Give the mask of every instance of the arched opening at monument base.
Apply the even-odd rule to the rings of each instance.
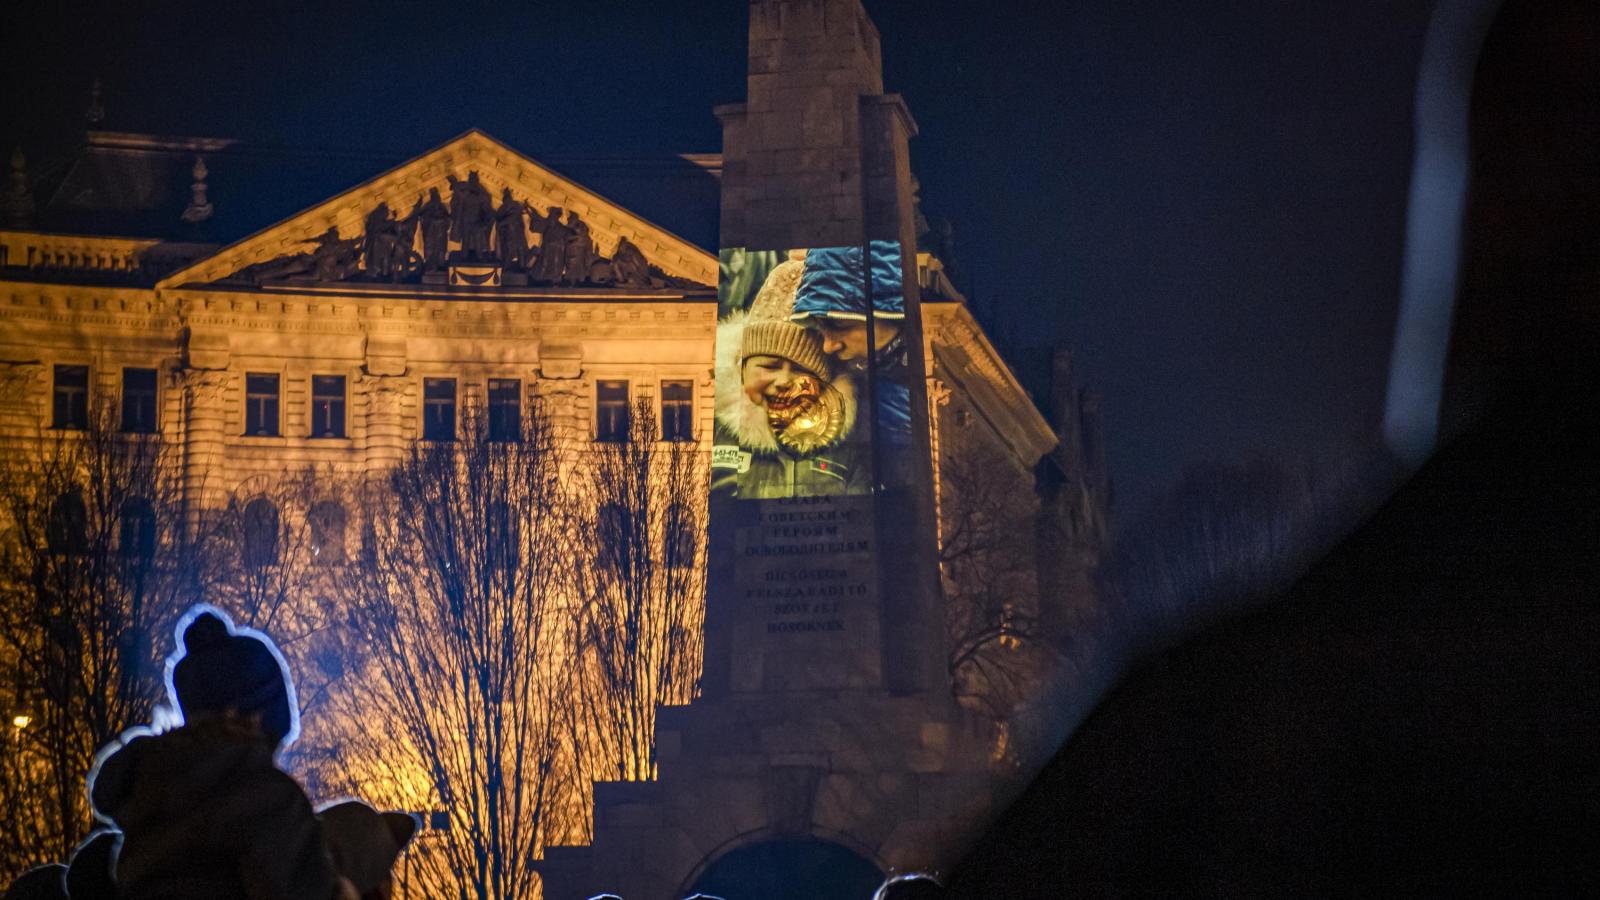
[[[738,847],[718,857],[697,876],[682,895],[687,896],[699,893],[730,900],[869,900],[884,878],[877,866],[850,849],[838,844],[813,838],[795,838],[763,841]]]

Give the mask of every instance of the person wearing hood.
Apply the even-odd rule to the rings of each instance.
[[[73,900],[115,900],[119,896],[113,879],[113,870],[121,836],[118,832],[108,829],[100,829],[95,831],[76,848],[69,860],[65,881],[68,896]]]
[[[901,249],[897,241],[871,241],[867,249],[869,265],[863,266],[863,250],[860,246],[817,249],[806,253],[803,276],[798,287],[791,319],[819,330],[823,351],[849,371],[864,380],[872,357],[879,435],[890,451],[908,448],[910,441],[910,350],[902,330],[905,314]],[[870,302],[871,328],[867,325]]]
[[[33,868],[25,872],[11,883],[3,896],[5,900],[64,900],[68,897],[65,881],[67,866],[59,863],[51,863]]]
[[[949,896],[940,882],[928,873],[911,873],[889,877],[874,894],[872,900],[942,900]]]
[[[224,897],[257,900],[323,900],[356,896],[348,883],[336,875],[318,818],[300,785],[275,765],[275,754],[297,732],[292,685],[284,662],[265,636],[234,629],[223,613],[198,605],[179,622],[180,652],[168,661],[168,690],[184,724],[160,734],[137,728],[103,750],[90,777],[90,799],[97,816],[124,834],[114,873],[118,897],[128,900],[197,900]]]
[[[393,895],[393,866],[418,830],[418,817],[404,812],[380,812],[360,800],[345,800],[326,806],[318,812],[336,870],[349,882],[361,900],[389,900]]]
[[[836,370],[822,350],[820,333],[792,320],[795,297],[805,270],[802,259],[784,260],[768,274],[747,312],[734,312],[718,326],[716,370],[716,410],[719,435],[713,453],[713,494],[749,500],[865,493],[870,490],[869,459],[856,431],[856,395],[854,378]]]

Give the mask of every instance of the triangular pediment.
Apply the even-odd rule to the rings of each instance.
[[[369,215],[382,202],[398,217],[405,217],[436,188],[446,203],[451,200],[452,180],[465,182],[474,174],[497,206],[505,189],[534,212],[544,214],[553,206],[577,215],[586,226],[597,259],[612,260],[623,238],[641,253],[655,275],[654,280],[713,287],[718,281],[717,257],[545,167],[475,128],[439,147],[172,273],[157,285],[163,287],[240,281],[242,273],[283,270],[282,262],[310,252],[334,229],[340,239],[355,247],[366,230]],[[462,245],[451,234],[450,253],[458,253]],[[420,251],[422,237],[414,238]]]

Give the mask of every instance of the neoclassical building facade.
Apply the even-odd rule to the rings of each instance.
[[[708,442],[712,427],[712,363],[716,313],[716,254],[640,217],[476,130],[230,243],[199,241],[223,201],[207,183],[230,172],[226,143],[93,133],[63,182],[53,186],[32,180],[15,157],[6,228],[0,231],[0,436],[9,441],[83,428],[91,409],[110,408],[116,428],[157,433],[182,450],[185,486],[204,503],[217,503],[267,477],[305,465],[346,474],[391,466],[412,439],[450,435],[468,407],[496,416],[519,415],[538,397],[565,439],[578,446],[610,436],[619,410],[641,401],[652,403],[665,438]],[[1018,383],[931,254],[920,253],[917,264],[925,299],[925,347],[937,444],[981,442],[1001,455],[1024,482],[1058,443],[1055,432]],[[509,227],[489,203],[487,253],[462,251],[461,197],[443,205],[442,225],[373,210],[414,210],[469,183],[524,207],[518,222],[532,262],[502,259],[501,239]],[[163,203],[176,208],[165,237],[117,236],[118,200],[151,189],[152,173],[190,165],[180,202],[156,196],[138,214],[149,223]],[[553,207],[563,218],[566,272],[536,271],[547,239],[536,227]],[[383,230],[407,231],[396,268],[379,275],[372,257]],[[424,262],[429,227],[446,236],[438,261]],[[700,156],[690,165],[714,184],[715,160]]]
[[[175,454],[186,502],[210,506],[261,501],[262,485],[288,471],[381,473],[419,439],[450,439],[468,415],[483,415],[490,431],[512,428],[537,404],[575,452],[624,433],[634,404],[650,404],[662,439],[712,447],[718,267],[719,156],[697,155],[666,161],[567,161],[557,171],[474,129],[408,161],[254,148],[228,141],[97,132],[35,176],[22,153],[13,154],[0,216],[0,439],[9,454],[89,427],[92,415],[131,435],[158,433]],[[1009,606],[1053,632],[1069,626],[1105,525],[1107,493],[1093,400],[1071,384],[1070,366],[1059,360],[1050,422],[1024,390],[932,253],[920,250],[906,268],[917,276],[936,520],[948,526],[971,494],[975,460],[988,498],[1003,497],[1022,561],[1004,573]],[[757,702],[775,734],[858,722],[863,740],[887,727],[885,742],[842,769],[834,820],[810,801],[774,813],[769,788],[740,783],[729,806],[687,845],[659,841],[661,884],[676,883],[754,835],[804,813],[801,830],[842,840],[878,869],[929,859],[992,812],[988,766],[1006,752],[1003,739],[944,712],[925,722],[925,701],[877,694],[837,715],[795,698]],[[721,728],[718,706],[680,708],[657,732],[664,770],[689,764],[693,743]],[[898,822],[893,811],[911,795],[896,788],[876,811],[849,799],[872,766],[941,799],[921,818]],[[569,850],[542,869],[558,897],[579,889],[636,840],[616,838],[592,856]],[[635,796],[613,784],[596,788],[596,833],[614,825]],[[764,777],[816,768],[810,756],[795,764],[779,747],[762,757]],[[338,514],[340,546],[356,539],[360,509]],[[806,774],[806,792],[835,784]],[[946,571],[945,592],[961,593]]]

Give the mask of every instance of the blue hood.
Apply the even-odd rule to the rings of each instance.
[[[803,277],[796,297],[792,318],[799,319],[813,316],[858,319],[866,318],[866,291],[863,284],[862,247],[837,247],[809,250],[805,256]],[[898,241],[872,241],[870,245],[871,261],[870,272],[874,315],[888,318],[904,318],[901,249]]]

